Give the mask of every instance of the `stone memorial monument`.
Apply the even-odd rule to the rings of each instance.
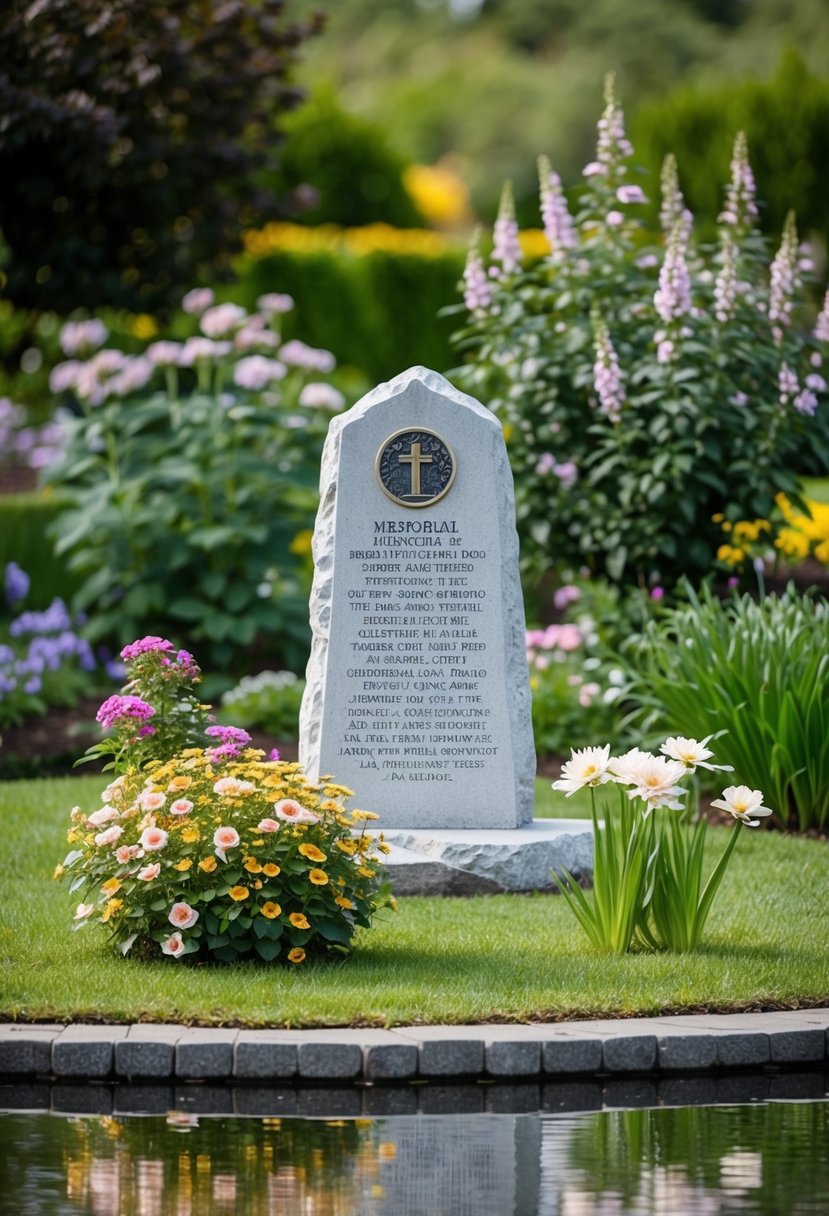
[[[512,855],[551,830],[532,827],[535,762],[512,480],[500,421],[488,410],[435,373],[416,367],[377,388],[332,422],[323,455],[319,506],[313,542],[315,574],[311,600],[312,649],[300,719],[300,762],[311,776],[327,774],[356,791],[356,805],[378,814],[387,839],[464,871],[456,850],[480,852],[483,833],[511,838],[495,852]],[[547,866],[530,885],[550,885],[547,861],[538,853],[535,865]],[[477,889],[502,889],[510,884],[496,878]]]

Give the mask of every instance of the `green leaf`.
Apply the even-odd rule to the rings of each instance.
[[[264,960],[269,962],[278,957],[281,951],[281,945],[279,941],[268,939],[258,939],[255,944],[256,953]]]

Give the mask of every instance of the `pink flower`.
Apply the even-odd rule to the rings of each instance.
[[[252,355],[238,361],[234,369],[233,376],[234,382],[238,387],[256,392],[264,390],[271,382],[282,380],[287,373],[286,365],[281,361],[260,355]]]
[[[305,385],[301,391],[298,399],[300,405],[309,408],[322,408],[334,411],[340,410],[345,403],[345,397],[335,387],[323,382],[313,382]]]
[[[87,904],[83,903],[78,903],[73,919],[79,921],[87,918],[95,912],[95,905],[91,903]]]
[[[158,877],[161,868],[159,863],[153,863],[145,866],[138,871],[137,878],[143,881],[148,882]]]
[[[164,954],[173,957],[178,957],[183,953],[184,947],[184,943],[180,933],[176,932],[161,944],[161,949]]]
[[[220,339],[230,336],[244,321],[247,315],[245,309],[238,305],[231,303],[224,303],[208,309],[201,315],[200,327],[205,336],[211,339]]]
[[[114,808],[110,806],[105,806],[100,809],[89,816],[87,820],[88,826],[95,827],[103,827],[105,824],[118,817],[119,812]]]
[[[174,646],[170,641],[154,635],[149,635],[125,646],[120,653],[120,657],[126,662],[136,659],[142,654],[155,651],[170,652],[174,650]]]
[[[208,288],[203,289],[194,289],[188,292],[182,299],[181,304],[183,311],[191,315],[199,315],[212,305],[214,300],[214,292]]]
[[[147,851],[160,851],[168,844],[168,833],[154,825],[145,829],[142,833],[139,842],[142,848]]]
[[[607,225],[611,227],[620,227],[624,222],[624,214],[617,210],[610,210],[607,214],[605,218]]]
[[[141,848],[137,845],[122,845],[116,851],[116,857],[120,864],[124,865],[141,854]]]
[[[166,801],[166,794],[147,790],[142,792],[138,799],[138,804],[144,811],[153,812],[160,810],[164,805]]]
[[[298,822],[315,823],[319,822],[319,817],[303,807],[296,800],[284,799],[277,802],[274,806],[274,810],[277,817],[288,822]]]
[[[88,354],[103,345],[110,333],[102,321],[95,319],[88,321],[68,322],[61,328],[59,337],[60,345],[64,354],[71,356]]]
[[[582,171],[583,177],[602,176],[607,175],[607,166],[597,161],[593,161],[585,165]]]
[[[464,301],[467,308],[472,312],[486,312],[492,302],[493,292],[492,286],[488,280],[481,255],[477,245],[477,233],[475,242],[468,252],[463,274],[464,290]]]
[[[659,601],[663,599],[665,594],[664,588],[658,585],[652,588],[650,592],[650,598],[654,601]]]
[[[240,842],[240,838],[238,833],[233,827],[227,826],[220,826],[214,833],[213,840],[215,851],[222,861],[226,863],[226,850],[238,846]]]
[[[123,833],[123,828],[116,824],[114,824],[104,831],[95,836],[95,844],[100,847],[105,847],[114,844],[120,837]]]
[[[192,809],[194,804],[189,800],[182,798],[175,801],[170,805],[169,810],[171,814],[179,816],[188,814]]]
[[[283,314],[291,310],[294,305],[294,301],[292,297],[285,293],[268,293],[257,298],[256,303],[256,307],[261,311],[268,314]]]
[[[96,715],[96,721],[106,730],[111,728],[128,719],[133,719],[137,721],[145,721],[156,713],[154,708],[140,698],[133,696],[123,696],[115,695],[108,698],[100,707]]]
[[[296,338],[283,345],[279,352],[280,358],[287,364],[308,371],[314,371],[324,374],[332,371],[336,364],[335,356],[328,350],[311,347]]]
[[[196,923],[199,918],[199,913],[187,903],[184,900],[176,903],[172,906],[168,915],[168,920],[180,929],[187,929]]]
[[[255,792],[256,787],[253,783],[233,777],[225,777],[218,780],[213,787],[215,793],[225,797],[237,797]]]
[[[643,204],[648,202],[647,198],[639,185],[623,185],[617,189],[616,196],[619,201],[624,204]]]
[[[257,831],[263,833],[271,833],[279,830],[281,825],[271,818],[264,818],[257,826]]]

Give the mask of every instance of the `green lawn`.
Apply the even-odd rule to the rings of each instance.
[[[64,857],[68,811],[75,802],[95,810],[101,777],[0,784],[0,812],[6,829],[0,866],[0,1019],[174,1020],[199,1023],[294,1026],[547,1019],[656,1012],[660,1010],[780,1007],[829,1002],[829,848],[826,843],[759,831],[742,833],[729,874],[715,904],[704,949],[694,955],[604,957],[592,953],[562,898],[546,895],[401,900],[399,913],[384,912],[372,932],[361,934],[351,959],[290,969],[252,964],[234,968],[124,959],[110,951],[103,929],[69,932],[74,898],[50,877],[56,862]],[[540,812],[569,815],[583,809],[551,793],[546,780],[539,783]],[[711,828],[712,841],[720,848],[728,828]]]

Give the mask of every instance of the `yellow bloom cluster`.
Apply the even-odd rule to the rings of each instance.
[[[810,499],[804,499],[809,515],[798,512],[784,494],[778,494],[775,501],[787,526],[780,529],[775,545],[785,557],[798,561],[803,560],[811,554],[819,561],[829,565],[829,504],[823,503]]]
[[[439,228],[448,228],[466,223],[471,219],[468,190],[464,181],[451,166],[446,164],[430,165],[411,164],[405,169],[403,175],[404,186],[421,215],[431,224]]]

